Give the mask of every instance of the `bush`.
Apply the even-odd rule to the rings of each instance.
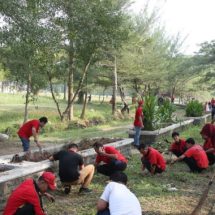
[[[155,125],[157,118],[156,120],[157,116],[156,110],[157,98],[154,96],[146,96],[145,98],[143,110],[144,118],[144,130],[154,130]]]
[[[172,116],[175,110],[175,108],[171,102],[168,99],[164,100],[162,106],[161,104],[158,110],[159,121],[162,123],[165,122],[165,123],[172,122]]]
[[[186,107],[186,116],[189,117],[198,117],[203,115],[204,109],[203,105],[198,101],[196,100],[192,100],[194,101],[189,102]]]

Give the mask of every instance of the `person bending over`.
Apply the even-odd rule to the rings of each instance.
[[[41,152],[41,145],[38,138],[39,129],[44,127],[47,123],[48,121],[47,117],[41,117],[39,120],[35,119],[27,122],[22,125],[17,133],[22,143],[23,151],[25,152],[29,151],[30,147],[30,140],[29,140],[32,135],[34,137],[34,141],[40,150]]]
[[[96,142],[93,146],[95,151],[97,154],[95,164],[95,166],[98,172],[107,176],[109,176],[115,172],[118,171],[123,171],[126,169],[127,165],[127,161],[125,157],[116,149],[112,146],[104,146],[100,143]],[[105,164],[100,165],[100,162],[104,162]]]
[[[195,144],[195,142],[193,138],[189,138],[186,140],[186,144],[187,150],[184,154],[177,158],[172,161],[172,165],[173,164],[178,161],[183,160],[184,160],[190,169],[191,172],[199,172],[199,173],[208,168],[208,159],[206,153],[203,149],[202,146]]]
[[[186,142],[185,140],[180,138],[179,135],[179,133],[177,132],[173,132],[172,135],[172,137],[174,141],[171,145],[169,149],[169,151],[170,151],[175,155],[178,157],[182,155],[186,150]]]
[[[49,172],[45,172],[39,177],[38,181],[36,181],[32,179],[27,179],[22,183],[13,191],[8,200],[4,210],[3,215],[44,215],[46,214],[43,209],[42,202],[42,196],[46,196],[50,201],[54,201],[54,200],[53,196],[45,192],[49,189],[53,191],[56,187],[55,180],[55,176],[53,173]]]
[[[127,175],[122,172],[115,172],[114,174],[110,176],[110,178],[111,182],[109,182],[99,200],[98,199],[97,208],[98,212],[97,215],[141,215],[142,213],[140,204],[136,196],[128,189],[126,185],[127,183]]]
[[[81,155],[77,153],[78,151],[78,146],[79,145],[71,143],[73,144],[69,144],[68,149],[67,151],[63,151],[63,150],[55,154],[48,159],[51,161],[59,160],[59,175],[62,185],[63,185],[65,194],[69,194],[71,190],[71,185],[81,185],[80,190],[79,188],[79,193],[88,193],[92,191],[88,188],[92,180],[94,173],[94,167],[93,165],[89,165],[85,166],[84,165],[83,159]]]
[[[143,171],[146,169],[153,175],[157,173],[161,173],[165,171],[166,167],[166,163],[161,153],[152,147],[149,146],[144,144],[140,144],[139,149],[139,150],[142,155],[141,162],[142,160],[142,169]]]

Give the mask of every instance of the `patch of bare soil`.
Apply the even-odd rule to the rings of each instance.
[[[39,152],[39,151],[32,153],[29,152],[22,156],[20,156],[17,154],[15,154],[11,160],[11,163],[18,163],[24,161],[28,161],[37,162],[48,159],[51,155],[52,154],[44,150],[43,152]],[[121,140],[121,139],[102,138],[101,138],[97,138],[93,139],[84,139],[82,140],[78,143],[76,144],[79,146],[79,150],[83,150],[87,149],[92,148],[95,143],[98,142],[104,145],[110,143],[115,142]]]

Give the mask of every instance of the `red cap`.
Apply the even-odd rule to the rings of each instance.
[[[45,182],[46,181],[48,184],[48,188],[49,186],[50,190],[55,190],[56,189],[55,176],[52,172],[43,172],[42,176]]]
[[[140,105],[143,105],[145,103],[143,102],[145,101],[142,100],[138,101],[139,106]]]

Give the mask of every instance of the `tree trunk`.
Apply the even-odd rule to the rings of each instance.
[[[86,91],[85,95],[84,102],[81,115],[80,118],[83,119],[85,118],[85,114],[87,105],[87,100],[88,94]]]
[[[59,104],[55,96],[53,88],[52,80],[51,75],[47,72],[48,77],[49,81],[50,88],[52,96],[53,99],[57,107],[58,113],[59,115],[61,120],[63,120],[63,118],[60,108]]]
[[[103,97],[101,103],[102,104],[103,104],[105,97],[105,92],[107,88],[106,86],[103,91]]]
[[[28,75],[27,86],[25,100],[25,105],[24,116],[23,125],[28,119],[28,108],[30,93],[31,79],[31,74],[30,71]]]
[[[85,93],[81,90],[80,90],[78,94],[78,99],[77,103],[79,104],[83,104],[85,99],[84,98]]]
[[[66,100],[66,95],[67,87],[66,80],[64,80],[64,90],[63,94],[64,92],[63,96],[63,100]]]
[[[117,70],[116,59],[116,55],[115,57],[114,64],[113,79],[113,88],[112,103],[112,115],[114,115],[116,111],[116,100],[117,84]]]
[[[83,73],[78,85],[77,89],[76,90],[74,94],[73,91],[73,87],[72,90],[72,97],[70,97],[69,98],[69,94],[71,96],[71,91],[70,92],[68,95],[68,100],[68,104],[63,114],[63,120],[68,113],[71,118],[71,113],[73,117],[73,104],[78,94],[78,93],[82,87],[83,86],[83,82],[87,73],[88,70],[93,56],[91,56],[91,57],[87,63],[86,64],[83,70]],[[72,75],[72,79],[73,81],[73,77]],[[68,83],[72,83],[70,82],[68,81]],[[70,91],[71,89],[71,87],[70,85]],[[68,90],[69,92],[69,89]],[[72,106],[72,109],[71,108]],[[72,111],[72,114],[71,112]]]

